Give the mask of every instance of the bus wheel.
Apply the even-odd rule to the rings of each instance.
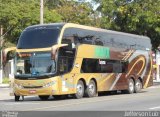
[[[76,87],[76,92],[75,96],[74,94],[75,98],[79,99],[83,97],[84,95],[84,85],[83,81],[79,80]]]
[[[49,95],[39,95],[39,98],[42,100],[47,100],[49,97]]]
[[[141,91],[142,87],[142,83],[138,78],[135,83],[135,93],[139,93]]]
[[[86,96],[88,97],[92,97],[96,96],[96,85],[94,80],[91,80],[88,85],[86,89]]]
[[[129,79],[127,92],[130,94],[134,93],[134,83],[133,79]]]
[[[15,101],[19,101],[20,96],[16,96],[15,94]]]

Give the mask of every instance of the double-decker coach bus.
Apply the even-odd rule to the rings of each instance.
[[[69,23],[55,23],[53,24],[36,25],[27,27],[22,33],[20,37],[16,48],[15,49],[15,55],[14,59],[15,67],[15,71],[13,87],[13,93],[15,97],[15,101],[19,100],[21,96],[38,95],[40,99],[45,100],[52,96],[56,99],[63,95],[73,95],[77,98],[82,98],[83,96],[92,97],[96,96],[99,92],[120,90],[125,91],[129,93],[135,93],[140,92],[142,88],[145,88],[151,86],[153,82],[152,73],[152,68],[151,43],[148,37],[102,29]]]

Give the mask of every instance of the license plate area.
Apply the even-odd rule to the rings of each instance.
[[[35,94],[36,92],[36,90],[29,90],[30,95],[31,94]]]

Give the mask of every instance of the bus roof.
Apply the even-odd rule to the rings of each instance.
[[[76,24],[70,23],[65,23],[64,26],[69,27],[73,27],[80,28],[84,29],[97,31],[101,32],[105,32],[115,34],[127,36],[139,38],[148,39],[150,40],[150,38],[146,36],[133,34],[129,33],[116,31],[105,29],[99,28],[88,26]]]
[[[72,27],[84,29],[91,30],[95,31],[104,32],[115,34],[127,36],[139,38],[145,39],[149,39],[150,41],[150,38],[146,36],[133,34],[128,33],[124,32],[115,31],[111,30],[98,28],[89,26],[82,25],[78,24],[70,23],[52,23],[48,24],[43,24],[33,25],[26,28],[26,29],[30,28],[34,28],[44,26],[49,26],[53,27],[51,26],[63,27],[67,28]]]
[[[134,45],[135,44],[137,44],[143,47],[143,49],[150,49],[150,51],[152,47],[151,42],[149,37],[140,35],[133,34],[122,32],[115,31],[104,29],[88,26],[82,25],[71,23],[52,23],[48,24],[42,24],[30,26],[26,28],[26,30],[33,29],[33,28],[48,27],[56,27],[63,30],[63,31],[67,28],[73,28],[73,32],[75,27],[79,33],[80,32],[84,29],[84,30],[93,31],[98,34],[100,31],[100,33],[104,33],[108,35],[113,35],[111,36],[115,38],[115,41],[119,42],[123,42]]]
[[[41,26],[46,27],[44,26],[51,27],[62,27],[67,23],[51,23],[49,24],[42,24],[32,25],[26,28],[27,29],[34,28],[43,27]]]

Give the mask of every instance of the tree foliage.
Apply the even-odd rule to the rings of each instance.
[[[87,25],[91,25],[92,21],[91,16],[93,13],[93,11],[90,4],[83,2],[77,2],[72,0],[69,2],[65,0],[61,0],[60,4],[59,5],[56,9],[57,11],[62,17],[63,22],[69,22],[82,24]]]
[[[31,0],[1,0],[0,5],[0,24],[3,28],[4,29],[3,33],[8,32],[3,38],[7,40],[7,42],[15,43],[17,38],[18,38],[20,34],[24,28],[30,25],[39,24],[40,15],[39,11],[40,8],[39,1]],[[56,11],[52,11],[45,7],[44,12],[44,19],[45,23],[54,22],[56,22],[61,21],[61,17]]]
[[[4,33],[7,32],[5,36],[4,37],[6,43],[7,41],[7,46],[9,46],[8,43],[16,43],[16,42],[22,31],[25,28],[30,25],[39,24],[40,14],[40,0],[0,0],[0,26],[2,26],[4,30]],[[99,20],[94,17],[95,15],[89,2],[79,2],[76,0],[44,0],[44,23],[64,22],[69,22],[81,24],[90,25],[94,25],[96,21],[97,26],[99,22]]]
[[[101,27],[115,30],[142,35],[143,35],[147,36],[151,38],[152,46],[153,44],[153,49],[155,49],[159,46],[160,42],[160,38],[159,40],[160,34],[160,0],[151,0],[94,0],[94,1],[99,3],[100,5],[97,10],[98,10],[101,12],[102,18]]]
[[[153,49],[155,49],[159,46],[160,42],[160,0],[146,0],[92,0],[92,3],[86,1],[89,0],[44,0],[44,23],[65,22],[69,22],[81,24],[86,25],[90,25],[95,27],[99,27],[109,29],[141,35],[145,35],[150,37],[153,45]],[[30,25],[39,24],[40,10],[40,0],[0,0],[0,24],[4,29],[4,33],[7,32],[4,38],[6,42],[15,43],[20,34],[24,28]],[[94,8],[93,3],[94,5],[99,4],[99,6],[96,11],[92,9]]]

